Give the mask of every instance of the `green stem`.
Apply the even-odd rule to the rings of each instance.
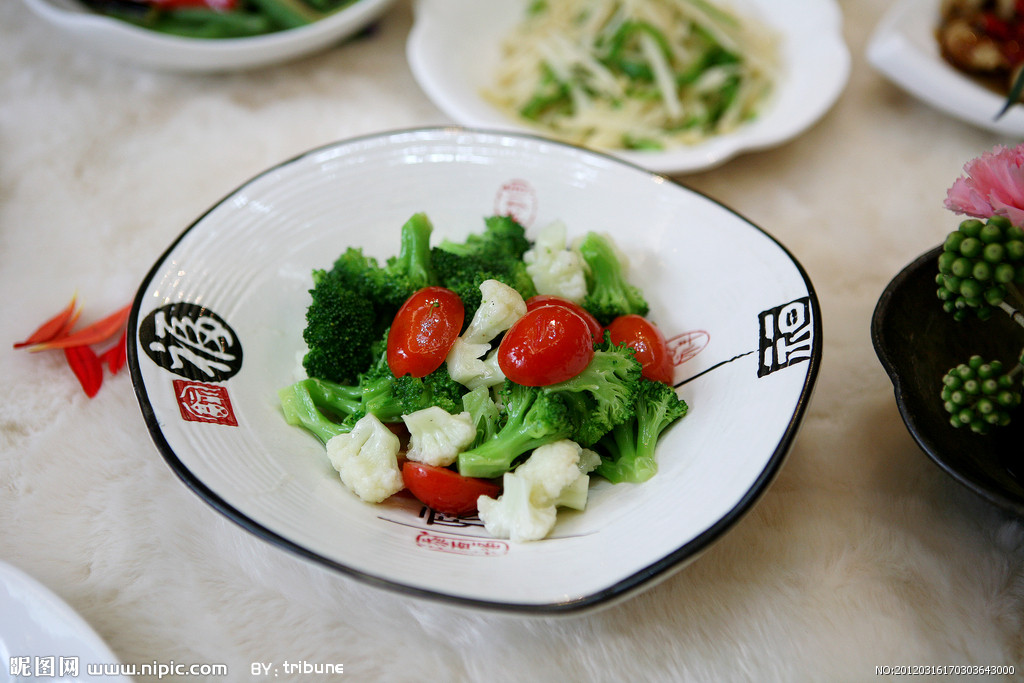
[[[295,28],[313,23],[323,17],[323,14],[300,0],[253,0],[255,5],[273,20],[285,28]]]
[[[1010,316],[1012,320],[1016,322],[1024,328],[1024,313],[1015,308],[1004,300],[1000,302],[999,306]]]
[[[1021,96],[1024,89],[1024,68],[1019,68],[1012,82],[1006,99],[1004,105],[994,118],[994,120],[998,120],[1015,104],[1020,101]]]

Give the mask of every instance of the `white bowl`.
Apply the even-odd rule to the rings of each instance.
[[[233,192],[190,226],[156,263],[138,291],[129,323],[129,366],[145,420],[160,452],[182,481],[219,511],[261,538],[375,586],[464,605],[537,614],[571,612],[610,603],[671,574],[726,532],[763,494],[784,461],[806,409],[820,363],[822,337],[818,301],[803,269],[777,241],[738,215],[692,190],[618,160],[537,137],[451,128],[386,133],[333,144],[271,168]],[[380,506],[363,503],[342,485],[318,440],[284,421],[276,391],[295,381],[313,269],[328,267],[347,247],[356,245],[380,260],[397,253],[400,225],[420,210],[433,221],[435,241],[482,230],[484,216],[509,212],[527,226],[528,236],[555,219],[564,221],[571,236],[593,229],[610,233],[629,258],[631,280],[642,288],[676,355],[676,383],[691,412],[667,431],[659,445],[659,473],[641,486],[593,481],[586,512],[561,514],[550,539],[522,544],[491,538],[477,522],[423,514],[418,503],[399,494]]]
[[[383,13],[395,0],[357,0],[354,4],[307,26],[253,37],[214,39],[189,38],[160,33],[97,13],[75,0],[23,0],[32,11],[82,46],[142,67],[183,72],[218,72],[261,67],[294,59],[328,47],[359,31]]]
[[[81,676],[83,680],[101,680],[95,672],[104,672],[120,667],[117,657],[87,622],[55,593],[16,567],[0,561],[0,657],[4,662],[4,672],[12,676],[7,680],[28,680],[36,677],[54,680],[71,680]],[[111,673],[101,679],[113,683],[131,683],[126,675]]]
[[[847,83],[851,60],[842,36],[842,15],[834,0],[745,0],[729,4],[738,10],[750,13],[781,34],[781,73],[774,98],[757,119],[735,131],[692,146],[656,151],[607,150],[611,153],[656,172],[669,173],[690,172],[717,166],[742,152],[774,147],[795,137],[825,115]],[[501,41],[523,16],[527,0],[507,0],[497,3],[484,0],[419,0],[415,6],[415,22],[408,39],[407,54],[415,78],[428,97],[454,121],[465,126],[543,133],[513,118],[481,96],[481,91],[488,86],[499,62]]]
[[[1004,106],[1005,98],[988,89],[953,67],[942,58],[935,33],[939,23],[941,0],[902,0],[891,7],[872,33],[866,49],[866,58],[875,69],[905,91],[942,112],[986,130],[1015,137],[1024,137],[1024,108],[1017,104],[997,120],[996,115]]]

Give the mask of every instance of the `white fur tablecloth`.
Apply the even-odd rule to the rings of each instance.
[[[938,113],[892,87],[868,66],[862,54],[870,32],[889,4],[884,0],[843,0],[844,32],[854,59],[849,85],[831,112],[796,141],[681,179],[740,212],[781,240],[807,269],[822,304],[825,357],[807,418],[780,476],[750,514],[694,563],[644,593],[606,610],[572,617],[533,618],[472,612],[382,591],[307,563],[246,533],[187,490],[165,464],[149,438],[126,372],[109,379],[94,400],[84,395],[59,354],[30,354],[10,347],[76,293],[94,318],[129,302],[149,267],[183,228],[223,195],[267,167],[313,147],[355,135],[448,122],[420,91],[406,64],[404,46],[413,16],[408,1],[397,2],[374,34],[281,67],[223,76],[187,76],[139,70],[72,47],[14,0],[0,4],[0,291],[3,297],[0,349],[0,559],[25,571],[59,594],[91,624],[123,662],[227,663],[230,681],[250,681],[253,662],[344,662],[343,681],[859,681],[876,679],[875,666],[927,664],[1013,665],[1024,672],[1024,524],[987,504],[940,471],[916,446],[900,421],[891,386],[872,350],[868,323],[878,296],[894,274],[955,226],[941,202],[965,161],[1003,141]]]

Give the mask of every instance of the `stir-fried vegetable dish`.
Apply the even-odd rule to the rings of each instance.
[[[237,38],[261,35],[308,25],[351,4],[357,0],[82,0],[86,5],[99,12],[154,31],[191,38]]]
[[[488,533],[517,541],[539,540],[552,532],[558,507],[584,509],[592,475],[615,483],[642,483],[657,473],[655,448],[663,432],[689,409],[672,385],[674,368],[664,334],[649,318],[645,295],[627,280],[627,263],[608,235],[590,231],[570,246],[561,222],[550,224],[531,242],[515,219],[501,215],[486,218],[483,229],[460,242],[445,239],[432,244],[433,224],[420,212],[401,226],[400,252],[382,263],[351,246],[327,269],[314,270],[303,338],[307,346],[302,365],[307,377],[279,390],[285,420],[319,438],[343,483],[362,500],[377,504],[404,490],[435,511],[458,516],[478,515]]]

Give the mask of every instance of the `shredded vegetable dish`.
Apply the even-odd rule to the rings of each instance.
[[[525,18],[504,41],[498,71],[483,96],[504,110],[551,135],[575,144],[607,149],[657,149],[694,144],[733,130],[757,116],[772,93],[778,67],[776,38],[768,28],[752,19],[702,0],[536,0],[530,4]]]

